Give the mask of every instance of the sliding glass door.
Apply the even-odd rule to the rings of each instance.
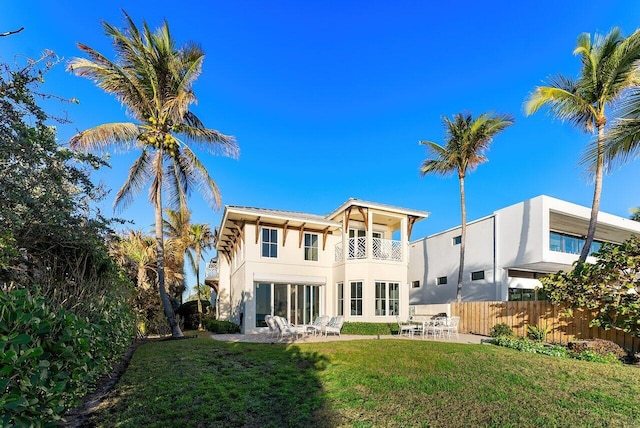
[[[292,323],[297,324],[310,324],[319,316],[322,309],[320,301],[321,297],[321,286],[294,284],[270,283],[255,283],[256,327],[266,327],[266,323],[264,320],[265,315],[273,315],[280,316],[287,319]]]

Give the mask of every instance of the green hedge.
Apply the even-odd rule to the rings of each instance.
[[[224,321],[212,319],[204,319],[203,322],[206,329],[214,333],[223,334],[240,333],[240,327],[236,324],[228,321]]]
[[[341,334],[366,335],[385,335],[398,334],[398,323],[378,323],[356,322],[345,322],[342,327]]]
[[[102,319],[90,322],[64,309],[52,307],[49,301],[41,297],[35,297],[25,288],[0,294],[0,401],[2,426],[53,426],[62,421],[62,415],[70,408],[78,404],[79,400],[88,392],[98,378],[110,370],[112,362],[121,358],[133,339],[134,329],[134,317],[126,308],[106,305],[100,313]]]

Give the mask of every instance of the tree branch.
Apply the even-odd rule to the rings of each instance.
[[[24,30],[24,27],[22,27],[17,30],[11,31],[9,31],[4,33],[0,33],[0,37],[4,37],[15,34],[19,33]]]

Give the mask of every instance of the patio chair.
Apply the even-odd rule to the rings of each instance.
[[[427,337],[430,332],[435,340],[438,336],[443,336],[444,332],[443,328],[447,322],[447,318],[443,317],[435,316],[437,317],[432,317],[432,319],[425,323],[425,325],[423,333],[423,337]]]
[[[416,327],[414,324],[407,322],[403,322],[401,321],[399,316],[396,316],[397,321],[399,329],[399,337],[403,336],[406,332],[407,337],[413,337],[414,332],[416,331]]]
[[[265,315],[264,319],[269,329],[269,336],[271,337],[275,337],[278,335],[279,331],[273,316],[271,315]]]
[[[344,318],[343,316],[339,316],[331,319],[323,328],[323,330],[326,337],[329,333],[336,334],[340,336],[342,327],[344,322]]]
[[[325,316],[321,316],[317,317],[313,323],[306,326],[306,328],[307,332],[312,331],[314,335],[315,336],[320,333],[321,335],[322,331],[322,327],[326,325],[327,325],[330,320],[329,316],[323,315]]]
[[[298,337],[298,330],[290,326],[287,320],[279,316],[273,316],[273,322],[274,320],[279,331],[279,338],[283,338],[286,336],[291,336],[297,339]]]
[[[454,316],[449,318],[448,318],[446,324],[441,327],[443,335],[446,335],[450,339],[454,333],[457,340],[458,336],[458,328],[460,317],[458,316]]]

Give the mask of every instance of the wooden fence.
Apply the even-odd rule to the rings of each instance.
[[[573,310],[573,317],[567,317],[563,306],[544,301],[508,302],[501,301],[497,302],[466,302],[450,304],[450,316],[460,316],[459,332],[489,335],[491,328],[497,323],[507,323],[518,336],[526,336],[528,324],[552,328],[546,341],[563,344],[578,339],[599,338],[613,341],[628,350],[635,352],[640,351],[640,338],[625,333],[618,330],[605,330],[601,328],[589,326],[594,314],[584,310]]]

